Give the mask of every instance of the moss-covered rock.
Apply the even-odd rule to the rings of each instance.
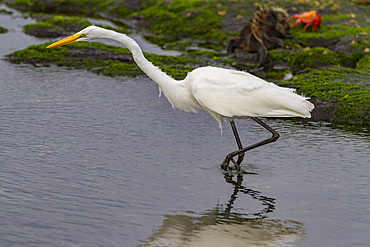
[[[45,18],[44,16],[43,21],[33,24],[29,24],[24,27],[25,33],[38,37],[44,38],[48,37],[49,38],[54,38],[62,36],[66,36],[78,31],[92,24],[88,21],[82,18],[75,17],[61,16],[50,16]]]
[[[303,32],[299,26],[295,27],[291,29],[291,33],[296,37],[291,40],[284,40],[284,43],[292,47],[298,45],[302,47],[312,46],[316,46],[320,44],[320,46],[324,46],[328,48],[331,48],[339,41],[337,40],[347,36],[352,37],[351,42],[357,38],[358,41],[367,38],[370,33],[370,26],[356,27],[341,25],[328,25],[322,24],[319,30],[315,32]]]
[[[323,120],[333,122],[359,124],[370,124],[370,73],[362,71],[339,67],[326,67],[309,70],[304,73],[297,75],[290,80],[280,82],[277,84],[284,86],[293,86],[297,88],[299,92],[309,95],[312,99],[316,106],[311,119],[318,120]]]
[[[276,65],[282,65],[290,68],[291,72],[294,74],[296,74],[303,70],[310,68],[317,68],[329,66],[340,66],[350,68],[356,68],[357,64],[364,55],[364,53],[360,52],[356,52],[348,55],[342,51],[335,52],[329,49],[321,47],[317,47],[311,48],[307,47],[307,48],[299,50],[291,50],[279,49],[268,51],[269,59],[271,66]]]
[[[290,62],[291,68],[294,74],[295,74],[300,71],[307,68],[318,68],[332,65],[333,66],[340,66],[341,62],[341,61],[336,54],[332,51],[328,49],[320,47],[314,47],[316,48],[306,49],[302,50],[298,52]]]
[[[89,70],[95,73],[112,76],[132,76],[143,75],[143,73],[134,62],[130,51],[125,48],[119,47],[93,42],[79,42],[66,46],[56,47],[52,49],[45,49],[48,44],[34,45],[23,50],[17,51],[6,56],[6,59],[14,63],[27,63],[40,66],[41,65],[47,66],[51,64]],[[165,72],[174,77],[180,79],[185,77],[188,71],[193,69],[192,64],[196,64],[197,61],[192,58],[155,55],[155,54],[145,53],[146,57]]]
[[[49,37],[50,38],[54,38],[67,35],[67,32],[61,28],[50,23],[42,22],[38,23],[25,25],[24,27],[25,33],[36,37],[45,38]]]
[[[13,14],[13,12],[5,9],[0,9],[0,14],[11,15]],[[3,2],[0,0],[0,4],[1,3]]]
[[[4,33],[8,31],[6,28],[0,26],[0,33]]]
[[[361,70],[363,70],[369,72],[370,70],[370,54],[368,54],[362,58],[358,61],[356,69]]]
[[[259,3],[254,1],[242,0],[223,0],[219,1],[213,0],[158,0],[128,0],[124,1],[114,0],[98,1],[100,0],[86,1],[71,0],[67,1],[47,0],[30,1],[26,0],[7,0],[7,4],[16,8],[38,13],[67,14],[72,15],[101,16],[134,27],[144,28],[151,31],[156,38],[154,40],[164,46],[166,41],[171,41],[171,47],[177,47],[174,42],[188,37],[201,41],[196,44],[207,48],[225,49],[229,39],[241,30]],[[353,36],[352,40],[358,44],[362,44],[362,38],[369,38],[370,26],[364,24],[368,18],[365,13],[370,9],[365,6],[359,6],[347,1],[340,1],[336,3],[324,1],[300,1],[298,5],[296,1],[286,1],[278,1],[279,6],[287,8],[290,14],[301,12],[308,9],[317,9],[320,5],[319,12],[322,16],[323,21],[319,30],[315,32],[303,32],[301,26],[294,27],[291,31],[295,38],[283,40],[286,47],[310,47],[321,46],[336,51],[333,47],[342,37]],[[342,50],[347,52],[347,48]]]
[[[85,19],[78,17],[58,16],[50,16],[52,17],[46,19],[44,22],[52,24],[61,28],[67,32],[76,32],[92,24],[91,23]]]
[[[45,38],[54,38],[63,36],[67,36],[79,31],[84,28],[93,24],[91,22],[83,18],[78,17],[58,16],[38,16],[37,20],[41,19],[43,20],[34,24],[29,24],[24,26],[25,33],[38,37]],[[124,32],[127,30],[123,28],[118,29],[105,25],[96,25],[105,28],[115,30],[119,32]]]
[[[164,34],[170,36],[174,36],[178,38],[191,37],[199,38],[203,36],[203,40],[224,40],[228,37],[221,31],[221,21],[222,17],[218,14],[212,3],[206,1],[198,0],[187,1],[181,0],[174,0],[169,3],[164,1],[158,1],[153,5],[137,13],[137,15],[144,15],[146,20],[149,24],[149,30],[150,30],[158,34]]]
[[[19,0],[7,1],[9,5],[18,9],[30,11],[38,13],[47,13],[77,15],[96,16],[103,16],[117,22],[117,18],[126,18],[129,20],[124,23],[131,23],[131,26],[138,26],[146,28],[156,35],[164,35],[164,38],[172,37],[178,40],[179,39],[190,37],[204,41],[202,46],[211,46],[220,48],[225,40],[227,40],[227,35],[223,32],[221,24],[223,8],[218,5],[216,1],[192,0],[175,0],[171,1],[161,0],[157,1],[151,0],[124,1],[124,2],[116,0],[108,1],[82,1],[72,0],[66,1],[44,0],[35,1]]]
[[[108,1],[94,0],[69,0],[65,1],[51,0],[38,0],[34,1],[26,0],[10,0],[6,1],[8,6],[21,10],[30,12],[39,13],[45,13],[52,14],[50,13],[58,14],[79,15],[83,15],[94,16],[97,11],[103,10],[106,6],[113,1],[106,0]]]

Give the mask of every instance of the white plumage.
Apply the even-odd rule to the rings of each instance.
[[[272,83],[267,82],[255,76],[245,72],[213,67],[204,67],[196,69],[188,74],[185,80],[188,80],[191,85],[191,90],[198,103],[218,121],[221,126],[223,118],[269,117],[310,117],[310,112],[313,108],[313,104],[307,101],[305,97],[295,94],[295,89],[280,87]]]
[[[47,47],[49,48],[70,43],[77,41],[83,41],[101,38],[107,38],[120,42],[130,50],[136,63],[152,80],[158,84],[159,88],[173,106],[185,111],[191,111],[195,112],[203,108],[207,112],[214,117],[221,127],[224,119],[230,119],[239,148],[241,149],[241,142],[239,145],[235,125],[234,127],[233,118],[244,118],[251,117],[262,125],[255,117],[299,117],[310,118],[310,112],[315,106],[304,97],[296,94],[294,89],[281,87],[245,72],[222,68],[214,67],[202,67],[189,72],[185,79],[181,80],[176,80],[166,74],[146,59],[137,43],[127,35],[95,26],[90,26],[73,35],[55,43]],[[267,127],[263,125],[266,128],[271,132]]]

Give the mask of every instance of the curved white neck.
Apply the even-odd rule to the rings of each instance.
[[[174,79],[162,71],[145,58],[145,57],[139,45],[131,38],[126,35],[120,33],[114,32],[113,32],[111,37],[110,38],[115,40],[121,43],[127,47],[131,52],[136,63],[142,70],[142,71],[146,74],[155,82],[159,85],[161,89],[164,89],[165,85],[169,83],[171,84],[176,82],[178,81]]]
[[[160,91],[162,91],[170,103],[174,106],[185,111],[196,111],[200,109],[200,106],[190,90],[191,85],[187,79],[181,80],[179,81],[174,79],[159,69],[146,59],[139,45],[131,38],[124,34],[118,33],[114,31],[106,30],[105,38],[113,39],[121,43],[127,47],[131,52],[136,63],[142,70],[146,74],[159,86]]]

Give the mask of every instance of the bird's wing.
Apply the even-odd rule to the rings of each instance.
[[[305,100],[305,98],[294,93],[294,89],[280,87],[272,83],[267,82],[257,77],[245,72],[236,71],[225,69],[211,67],[207,67],[197,71],[192,75],[192,90],[194,96],[203,108],[214,115],[215,113],[221,116],[230,118],[235,117],[239,118],[248,117],[258,117],[256,116],[273,117],[299,116],[296,110],[292,110],[293,105]]]

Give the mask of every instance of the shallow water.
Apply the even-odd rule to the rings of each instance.
[[[0,59],[0,246],[245,246],[282,246],[289,242],[293,246],[368,246],[370,226],[369,219],[369,137],[367,129],[347,130],[350,126],[334,128],[324,123],[305,123],[286,120],[268,120],[269,124],[280,132],[281,137],[277,142],[249,152],[243,164],[244,176],[224,174],[218,167],[225,155],[236,148],[230,127],[225,123],[222,136],[215,120],[204,112],[196,114],[174,110],[164,97],[158,98],[158,87],[147,78],[110,78],[86,72],[54,67],[36,67],[12,64]],[[22,33],[22,25],[33,21],[19,17],[17,13],[11,16],[0,15],[0,24],[11,31],[0,35],[0,56],[4,55],[32,44],[44,43],[46,39],[37,39]],[[269,134],[250,120],[236,121],[244,144],[257,142]]]

